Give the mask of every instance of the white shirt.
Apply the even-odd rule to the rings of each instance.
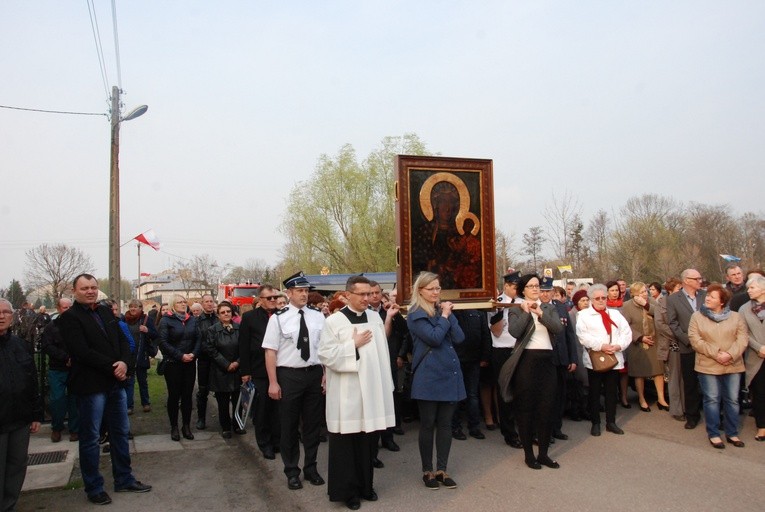
[[[534,321],[535,329],[525,349],[536,350],[552,350],[552,345],[548,329],[539,321],[539,317],[533,313],[530,313]],[[537,307],[541,307],[541,300],[536,300]],[[532,301],[527,301],[525,302],[532,303]]]
[[[284,367],[301,368],[320,364],[318,356],[318,349],[321,332],[324,326],[325,319],[323,314],[319,311],[308,307],[298,308],[290,304],[285,308],[276,312],[270,317],[262,344],[263,349],[271,349],[277,351],[277,367]],[[299,312],[301,308],[304,313],[305,321],[308,329],[310,354],[308,361],[304,361],[301,356],[301,351],[297,348],[297,344],[300,325],[300,317]]]
[[[502,331],[500,337],[496,337],[492,331],[492,348],[513,348],[515,345],[517,340],[508,331],[508,318],[509,308],[502,308],[503,312],[503,316],[501,321],[502,325]],[[514,304],[512,303],[520,302],[520,299],[512,299],[503,293],[500,297],[501,301],[499,302]],[[491,312],[486,315],[488,316],[487,321],[495,314]],[[489,325],[491,327],[490,322]]]

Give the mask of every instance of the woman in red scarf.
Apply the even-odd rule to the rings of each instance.
[[[592,306],[578,313],[576,329],[577,336],[584,349],[583,362],[588,371],[589,389],[589,405],[592,424],[591,435],[597,436],[601,435],[600,420],[600,403],[601,389],[605,390],[606,430],[615,434],[624,434],[616,423],[616,391],[620,370],[624,368],[624,353],[633,338],[629,325],[619,311],[606,307],[607,287],[601,284],[590,286],[588,292]],[[616,356],[618,363],[614,368],[605,372],[595,372],[587,350],[602,351]]]

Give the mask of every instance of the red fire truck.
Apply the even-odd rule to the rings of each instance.
[[[247,282],[242,284],[220,284],[218,292],[217,301],[219,302],[226,300],[237,306],[241,306],[243,304],[251,304],[254,302],[254,298],[258,295],[260,284]]]

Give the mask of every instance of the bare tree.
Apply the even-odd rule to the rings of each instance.
[[[232,267],[223,279],[227,283],[242,283],[248,281],[262,283],[270,283],[274,278],[274,269],[265,262],[257,259],[248,259],[244,264]]]
[[[27,268],[25,275],[29,289],[49,288],[50,293],[57,298],[61,297],[68,287],[71,281],[80,273],[94,273],[94,267],[90,257],[80,250],[63,244],[42,244],[26,252]]]
[[[177,270],[178,276],[181,281],[182,285],[186,291],[187,297],[190,290],[210,291],[214,296],[219,282],[225,269],[217,264],[217,262],[210,255],[194,255],[181,266]]]
[[[502,277],[505,273],[506,269],[509,268],[517,257],[517,253],[513,250],[514,242],[514,233],[507,234],[499,229],[495,229],[495,251],[497,278],[498,283],[502,283]]]
[[[567,260],[570,256],[569,251],[571,248],[570,237],[574,230],[581,214],[581,207],[577,199],[572,196],[567,190],[560,198],[553,194],[552,198],[547,204],[543,213],[548,226],[548,235],[547,240],[551,243],[555,256],[560,260]]]
[[[545,241],[545,239],[542,228],[539,225],[534,227],[531,227],[527,233],[523,235],[523,240],[526,254],[532,257],[533,266],[535,273],[538,269],[537,262],[540,256],[542,246]]]

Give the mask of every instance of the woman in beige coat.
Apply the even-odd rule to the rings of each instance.
[[[666,402],[664,394],[664,375],[663,366],[659,360],[657,353],[654,322],[654,317],[656,310],[656,302],[649,298],[646,284],[642,282],[635,282],[630,287],[630,294],[632,298],[624,303],[621,312],[629,324],[632,331],[632,342],[629,347],[627,355],[629,376],[634,378],[641,411],[650,413],[650,408],[645,398],[645,382],[647,378],[652,379],[657,393],[657,407],[661,410],[669,411],[669,406]]]
[[[721,284],[713,283],[708,287],[704,305],[691,316],[688,332],[689,341],[696,352],[695,370],[698,374],[699,380],[703,395],[703,405],[707,434],[713,447],[719,449],[725,448],[720,436],[720,406],[722,401],[724,409],[724,428],[727,442],[737,447],[743,447],[744,443],[738,436],[739,402],[738,402],[741,374],[744,370],[743,354],[747,346],[748,332],[742,316],[726,307],[730,297],[729,293]]]
[[[744,319],[748,329],[748,349],[746,357],[746,383],[752,395],[752,404],[757,430],[755,441],[765,441],[765,366],[763,362],[765,355],[765,277],[754,273],[747,282],[747,290],[750,301],[741,306],[739,311]]]

